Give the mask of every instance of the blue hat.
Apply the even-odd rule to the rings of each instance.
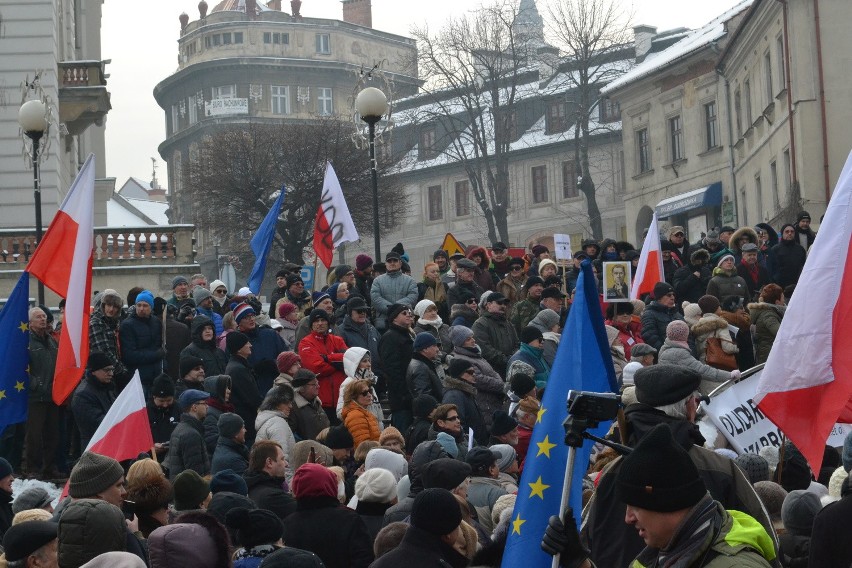
[[[312,294],[312,305],[315,307],[326,298],[330,298],[330,295],[328,293],[321,291],[317,291]]]
[[[144,302],[153,307],[154,303],[154,298],[153,293],[148,290],[144,290],[138,294],[136,298],[135,303]]]
[[[430,347],[437,345],[437,340],[431,333],[427,332],[421,332],[416,335],[413,344],[413,351],[417,352]]]
[[[179,396],[179,405],[182,411],[189,408],[189,407],[198,402],[206,400],[210,395],[206,392],[194,389],[187,389]]]
[[[243,496],[247,496],[248,492],[248,488],[245,479],[240,476],[232,469],[224,469],[216,473],[212,478],[210,484],[210,490],[214,495],[222,491],[236,493]]]

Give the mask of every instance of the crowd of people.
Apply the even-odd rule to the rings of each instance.
[[[57,407],[51,399],[59,323],[44,306],[30,309],[30,397],[28,421],[5,430],[0,449],[0,532],[9,566],[378,566],[500,566],[527,450],[561,341],[573,340],[562,335],[583,260],[601,277],[608,261],[638,262],[641,253],[627,242],[585,240],[570,263],[556,263],[539,243],[521,257],[510,257],[505,243],[471,247],[465,255],[437,250],[417,280],[401,242],[378,262],[364,254],[329,271],[327,286],[310,293],[294,265],[279,270],[267,307],[248,288],[230,292],[221,280],[177,276],[165,298],[136,287],[123,296],[109,288],[94,295],[90,323],[90,354],[83,379],[69,400]],[[720,384],[765,360],[813,240],[806,212],[778,234],[769,225],[713,230],[690,245],[682,227],[671,227],[662,242],[665,276],[648,297],[630,302],[625,296],[631,277],[621,271],[607,289],[598,279],[600,303],[625,409],[623,425],[610,435],[636,450],[624,459],[609,449],[594,454],[581,533],[567,518],[551,520],[543,548],[561,554],[563,565],[627,566],[637,556],[641,565],[726,566],[807,565],[810,528],[822,504],[834,497],[847,475],[839,452],[827,447],[824,471],[812,473],[793,446],[776,457],[707,450],[698,426],[698,401]],[[124,463],[85,450],[102,420],[136,372],[141,379],[154,446],[148,454]],[[12,498],[13,478],[69,479],[69,495],[56,509],[30,489]],[[664,559],[675,543],[703,563],[668,564]],[[715,528],[712,539],[684,533],[685,520]],[[661,487],[661,498],[643,496],[641,487]],[[732,547],[729,534],[749,534]],[[790,501],[791,521],[781,514]]]

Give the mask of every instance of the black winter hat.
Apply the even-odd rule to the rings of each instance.
[[[310,325],[320,320],[323,320],[330,324],[331,320],[329,314],[323,309],[316,309],[316,308],[311,311],[309,318]]]
[[[442,257],[448,260],[449,260],[449,256],[447,252],[443,249],[437,249],[433,254],[433,260],[435,260],[439,257]]]
[[[528,326],[523,328],[519,338],[522,343],[530,344],[531,342],[536,340],[543,341],[543,333],[537,328],[532,326]]]
[[[666,282],[659,282],[654,285],[652,296],[655,300],[659,300],[666,295],[675,291],[672,286]]]
[[[493,414],[493,418],[491,432],[492,436],[498,436],[507,434],[513,430],[518,426],[518,422],[504,411],[502,410],[496,410]]]
[[[235,529],[238,543],[245,548],[250,548],[263,544],[274,544],[283,537],[284,528],[278,516],[269,510],[238,507],[226,512],[226,526],[230,529]]]
[[[232,331],[226,335],[226,346],[228,353],[233,355],[249,342],[248,336],[238,331]]]
[[[153,382],[151,392],[152,396],[162,398],[173,397],[175,394],[175,386],[173,380],[166,373],[162,373],[156,377]]]
[[[105,353],[98,351],[94,351],[89,354],[87,362],[87,369],[93,372],[114,365],[110,359]]]
[[[811,216],[808,212],[803,210],[804,211],[801,211],[797,214],[796,223],[800,222],[801,220],[806,219],[811,220]]]
[[[421,394],[416,397],[413,402],[413,415],[416,417],[426,418],[438,405],[437,399],[428,394]]]
[[[288,288],[297,283],[304,283],[303,279],[301,278],[300,274],[291,274],[286,277],[286,287]]]
[[[390,324],[402,311],[412,309],[409,305],[405,303],[396,303],[391,306],[388,310],[387,322]]]
[[[510,380],[510,388],[512,392],[520,398],[525,396],[532,390],[536,388],[536,384],[534,379],[532,376],[522,373],[515,373]]]
[[[364,299],[359,296],[354,296],[349,299],[346,303],[346,310],[349,315],[354,311],[369,311],[369,307],[366,303]]]
[[[244,420],[239,414],[228,412],[220,414],[217,425],[219,436],[225,438],[232,438],[236,436],[244,426]]]
[[[190,355],[181,358],[179,368],[181,378],[187,375],[191,371],[195,368],[199,366],[203,366],[203,360],[195,356]]]
[[[544,285],[544,282],[542,278],[538,276],[530,276],[526,281],[523,288],[528,289],[537,284]]]
[[[671,512],[689,508],[697,503],[707,494],[707,490],[694,464],[686,451],[674,439],[667,424],[659,424],[640,440],[631,453],[624,458],[616,477],[617,495],[623,503],[656,512]]]
[[[11,526],[6,532],[2,542],[5,553],[5,557],[8,562],[12,562],[24,560],[39,549],[57,538],[58,530],[58,524],[50,521],[30,521]]]
[[[468,370],[474,368],[473,364],[467,361],[457,357],[452,359],[452,360],[448,366],[446,373],[451,377],[455,378],[460,379],[463,373]]]
[[[173,483],[174,493],[174,502],[175,510],[180,511],[185,511],[198,509],[201,503],[206,499],[210,492],[209,484],[196,472],[190,468],[178,474]]]
[[[471,449],[468,453],[465,460],[471,467],[473,475],[480,475],[487,474],[491,466],[496,464],[498,459],[501,457],[499,453],[484,447],[476,446]]]
[[[701,380],[701,375],[696,372],[681,366],[666,364],[658,364],[636,370],[634,377],[635,389],[638,402],[651,406],[657,407],[677,403],[698,390]]]
[[[207,512],[214,516],[224,526],[227,512],[237,507],[250,508],[256,508],[254,502],[246,496],[234,492],[226,491],[215,492],[208,505]]]
[[[804,457],[795,445],[787,441],[783,449],[784,458],[778,465],[774,472],[772,481],[778,483],[788,492],[801,489],[808,489],[812,480],[812,474],[809,465]]]
[[[452,493],[445,489],[437,488],[424,489],[414,499],[410,520],[413,526],[419,529],[436,536],[442,536],[452,533],[459,525],[462,519],[461,510],[459,505]]]
[[[229,492],[238,494],[243,496],[247,496],[248,490],[247,484],[244,478],[240,476],[232,469],[225,469],[217,472],[212,478],[210,482],[210,490],[215,495],[221,492]]]
[[[328,433],[325,440],[325,445],[332,450],[337,449],[350,449],[354,447],[354,440],[348,429],[344,425],[339,425],[329,429]]]
[[[451,458],[440,458],[426,464],[421,471],[421,480],[424,488],[441,488],[451,491],[460,485],[465,479],[471,475],[472,469],[468,463]]]

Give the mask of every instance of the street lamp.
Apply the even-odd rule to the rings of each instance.
[[[375,262],[381,262],[378,187],[375,151],[375,125],[388,111],[388,100],[383,91],[374,87],[367,87],[360,91],[355,100],[355,108],[362,121],[367,122],[368,128],[369,152],[372,181],[373,215],[373,227]]]
[[[40,142],[48,126],[46,104],[38,99],[25,101],[20,108],[18,115],[18,122],[23,132],[31,141],[32,148],[30,157],[33,169],[33,179],[35,210],[36,238],[36,247],[42,241],[42,211],[40,189],[39,164],[39,150]],[[39,280],[38,285],[38,301],[40,305],[44,305],[44,284]]]

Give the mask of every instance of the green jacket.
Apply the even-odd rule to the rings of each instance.
[[[48,332],[43,339],[33,332],[29,333],[29,374],[30,378],[29,391],[29,402],[52,402],[52,391],[53,379],[58,351],[58,344]]]
[[[511,318],[511,322],[515,327],[516,330],[519,336],[521,331],[533,320],[540,310],[539,302],[527,298],[516,303],[512,309]]]

